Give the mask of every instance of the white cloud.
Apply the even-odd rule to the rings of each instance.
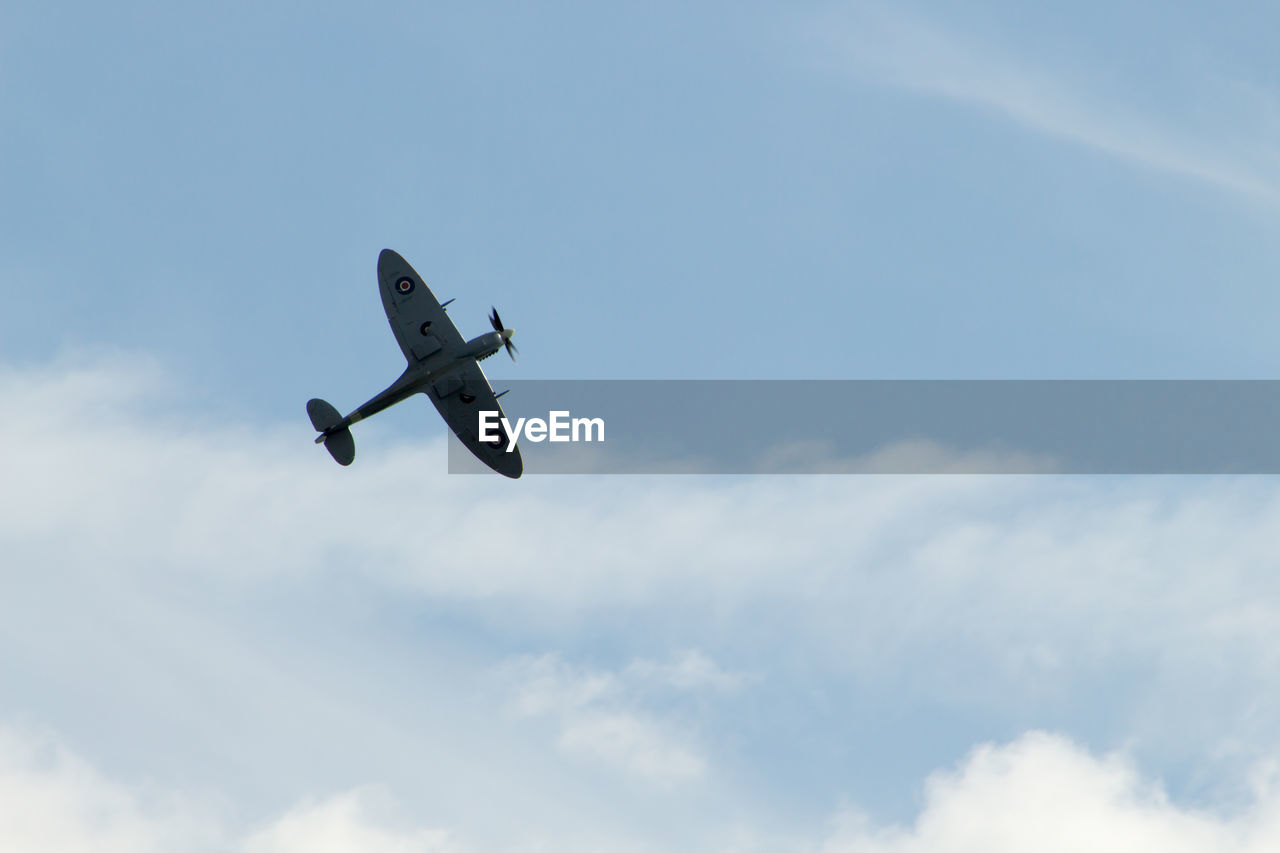
[[[178,850],[191,851],[219,849],[222,840],[217,828],[206,815],[195,814],[176,801],[152,802],[102,777],[97,771],[49,737],[35,737],[0,726],[0,849],[33,853],[70,853],[79,851],[145,853]]]
[[[1215,121],[1210,128],[1161,120],[1131,98],[1127,102],[1115,92],[1092,92],[1069,73],[1046,67],[1043,62],[1018,58],[997,44],[980,43],[898,7],[875,3],[857,3],[823,18],[818,38],[835,47],[834,65],[869,80],[989,110],[1031,130],[1099,151],[1148,169],[1164,172],[1269,202],[1280,199],[1280,176],[1275,173],[1270,147],[1259,140],[1268,130],[1274,103],[1228,128]]]
[[[1158,850],[1162,853],[1264,853],[1280,846],[1280,796],[1274,772],[1264,773],[1248,801],[1229,813],[1180,806],[1169,797],[1158,780],[1143,775],[1131,759],[1120,753],[1098,756],[1059,735],[1032,731],[1007,744],[978,746],[956,769],[937,771],[927,778],[920,810],[907,825],[880,825],[853,807],[835,813],[826,832],[771,833],[759,824],[739,823],[682,846],[690,850],[813,851],[821,853],[997,853]],[[561,849],[610,851],[671,849],[617,838],[586,845],[520,836],[518,832],[505,842],[479,846],[462,842],[455,832],[421,826],[404,816],[386,791],[366,787],[307,802],[246,826],[208,796],[157,794],[110,779],[49,736],[0,725],[0,849],[36,853],[200,853],[453,853]],[[493,822],[504,822],[501,803],[493,803]]]
[[[49,735],[38,735],[8,726],[0,726],[0,850],[28,853],[196,853],[200,851],[231,851],[235,853],[450,853],[461,850],[445,831],[396,826],[386,794],[375,790],[354,790],[298,807],[253,829],[235,828],[218,808],[192,798],[137,789],[109,779]]]
[[[1151,850],[1163,853],[1260,853],[1280,847],[1280,797],[1274,789],[1260,791],[1244,810],[1229,817],[1175,805],[1156,781],[1143,778],[1131,761],[1119,754],[1097,757],[1059,736],[1032,732],[1005,746],[986,745],[976,749],[957,771],[936,773],[926,782],[923,808],[910,827],[877,827],[854,811],[839,816],[835,833],[821,847],[822,853],[1021,853],[1032,850],[1042,853],[1075,853],[1083,850],[1111,853]]]

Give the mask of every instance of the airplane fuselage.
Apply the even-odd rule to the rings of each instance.
[[[503,332],[494,331],[483,334],[469,341],[459,350],[453,353],[437,353],[407,367],[403,374],[390,386],[347,415],[337,424],[317,437],[316,443],[322,443],[327,434],[350,426],[416,394],[427,390],[430,385],[474,359],[480,361],[493,355],[501,349],[506,338]]]

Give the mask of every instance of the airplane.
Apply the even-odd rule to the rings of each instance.
[[[348,466],[354,461],[355,447],[350,426],[418,393],[426,394],[457,438],[482,462],[505,477],[520,478],[524,466],[517,446],[508,449],[509,439],[501,429],[497,440],[480,441],[478,411],[497,411],[502,418],[501,406],[478,362],[504,349],[514,362],[517,351],[512,341],[513,330],[503,326],[495,307],[488,318],[494,330],[465,342],[445,310],[451,299],[441,304],[410,264],[394,250],[384,249],[378,259],[378,277],[384,310],[409,366],[393,384],[344,417],[324,399],[310,399],[305,407],[313,426],[320,434],[314,441],[324,446],[339,465]]]

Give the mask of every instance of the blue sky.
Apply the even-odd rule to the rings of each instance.
[[[1078,849],[1271,850],[1280,824],[1274,679],[1280,624],[1273,556],[1280,498],[1269,479],[959,478],[467,478],[446,476],[442,424],[412,401],[359,428],[360,460],[348,471],[312,446],[302,404],[318,394],[347,409],[377,392],[403,368],[374,289],[377,251],[396,247],[428,280],[466,334],[482,332],[490,303],[517,329],[522,362],[486,361],[493,378],[1274,378],[1280,371],[1274,333],[1280,122],[1271,8],[1079,3],[1054,11],[1017,4],[379,4],[361,10],[266,2],[202,9],[128,3],[9,7],[0,13],[0,400],[0,839],[0,848],[35,850],[740,850],[861,851]]]

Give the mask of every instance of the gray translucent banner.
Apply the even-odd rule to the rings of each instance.
[[[572,419],[603,420],[603,441],[586,441],[586,423],[579,423],[578,441],[535,441],[523,432],[518,441],[527,474],[599,473],[604,474],[939,474],[1052,473],[1081,474],[1280,474],[1280,381],[1244,381],[766,380],[530,380],[499,383],[511,391],[500,399],[510,424],[526,419],[557,420],[562,435],[572,435]],[[456,439],[448,451],[450,473],[487,472]]]

